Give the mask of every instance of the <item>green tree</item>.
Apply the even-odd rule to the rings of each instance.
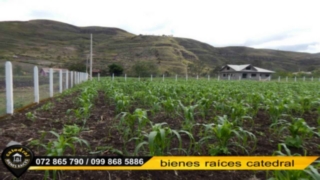
[[[119,65],[115,64],[112,64],[108,66],[110,75],[115,74],[113,75],[118,76],[122,75],[123,71],[123,67]]]
[[[153,62],[144,62],[140,61],[136,63],[135,63],[132,68],[133,74],[136,76],[144,77],[148,77],[152,74],[154,76],[156,76],[159,72],[158,66]]]

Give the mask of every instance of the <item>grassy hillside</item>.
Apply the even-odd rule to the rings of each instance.
[[[242,47],[233,47],[217,48],[201,42],[190,39],[178,38],[163,36],[153,36],[135,35],[117,28],[93,27],[78,27],[60,22],[44,20],[35,20],[23,22],[0,22],[0,60],[5,60],[26,62],[43,66],[63,66],[68,62],[78,62],[85,63],[90,49],[90,32],[93,36],[94,68],[104,69],[111,63],[117,63],[122,65],[127,73],[130,74],[132,65],[138,61],[153,61],[159,68],[161,73],[176,74],[174,73],[182,74],[186,72],[187,64],[189,68],[188,72],[194,74],[201,73],[205,74],[210,72],[214,69],[228,63],[236,64],[249,63],[274,70],[297,71],[300,67],[301,71],[320,67],[320,53],[316,54],[301,53]]]

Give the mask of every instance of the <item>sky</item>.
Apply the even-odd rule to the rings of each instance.
[[[213,0],[98,0],[83,1],[79,0],[0,0],[0,21],[26,21],[36,19],[45,19],[59,21],[78,26],[92,26],[115,27],[122,29],[134,34],[157,35],[170,35],[198,40],[216,47],[237,46],[245,46],[255,48],[271,49],[301,52],[316,53],[320,53],[320,0],[314,0]]]

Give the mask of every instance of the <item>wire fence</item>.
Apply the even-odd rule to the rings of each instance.
[[[181,74],[167,76],[163,74],[164,75],[152,75],[152,74],[148,77],[142,76],[144,77],[136,76],[129,76],[126,74],[124,74],[120,76],[114,76],[114,74],[111,74],[113,75],[107,77],[112,79],[116,79],[121,81],[125,81],[129,78],[133,78],[138,80],[139,81],[164,81],[167,79],[179,81],[184,80],[182,81],[197,80],[206,80],[211,81],[209,80],[226,81],[263,81],[291,82],[320,82],[320,77],[306,76],[292,77],[270,76],[262,78],[260,76],[243,78],[240,76],[235,77],[225,76],[225,77],[218,75],[213,76],[207,75],[208,76],[192,75],[179,75]],[[97,76],[96,79],[100,79],[100,76]]]
[[[39,67],[26,63],[4,61],[0,63],[0,116],[6,114],[12,114],[14,110],[21,108],[34,102],[51,97],[56,93],[60,93],[69,88],[73,87],[74,85],[82,82],[88,80],[88,74],[80,72],[70,71],[66,69],[62,69]],[[119,81],[127,81],[128,78],[132,79],[133,78],[139,81],[165,81],[167,80],[184,81],[205,80],[210,81],[239,81],[250,80],[267,81],[290,82],[313,82],[317,81],[320,82],[320,78],[308,77],[270,77],[261,79],[261,78],[240,78],[223,77],[219,75],[214,76],[206,75],[208,76],[192,75],[174,75],[168,76],[164,74],[162,75],[151,75],[148,77],[130,77],[125,74],[119,77],[112,75],[110,77],[111,79]],[[100,79],[99,73],[96,79]],[[11,85],[13,89],[9,89]],[[11,93],[12,97],[9,97]]]
[[[40,100],[45,99],[51,97],[56,93],[60,93],[76,84],[78,84],[84,81],[88,80],[88,74],[81,72],[70,71],[66,69],[49,68],[43,67],[37,68],[39,67],[27,63],[3,61],[0,66],[0,72],[2,76],[0,76],[0,116],[7,114],[13,114],[14,110],[21,108],[29,104],[35,103],[39,103]],[[52,76],[52,81],[49,80]]]

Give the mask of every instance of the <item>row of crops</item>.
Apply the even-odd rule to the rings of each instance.
[[[215,81],[197,80],[183,81],[167,80],[163,82],[161,80],[155,81],[131,79],[102,79],[97,81],[86,82],[80,86],[80,94],[75,99],[78,108],[68,110],[67,113],[78,119],[75,125],[65,125],[62,134],[52,132],[58,139],[63,135],[72,139],[72,143],[78,142],[90,147],[90,142],[76,137],[82,131],[91,130],[87,125],[88,121],[94,121],[91,115],[95,109],[103,108],[95,106],[95,102],[99,97],[109,108],[113,108],[115,112],[111,124],[107,127],[108,137],[118,140],[116,144],[108,144],[105,149],[94,147],[90,148],[91,153],[98,153],[107,150],[126,156],[189,155],[213,156],[228,155],[270,155],[293,156],[318,155],[320,151],[320,137],[319,133],[320,119],[320,83],[316,82],[294,83],[276,82],[234,81]],[[300,178],[313,179],[320,179],[318,171],[319,165],[315,164],[302,171],[271,171],[267,173],[268,178],[283,179],[296,179]],[[63,155],[52,151],[53,147],[49,146],[47,150],[56,155]]]

